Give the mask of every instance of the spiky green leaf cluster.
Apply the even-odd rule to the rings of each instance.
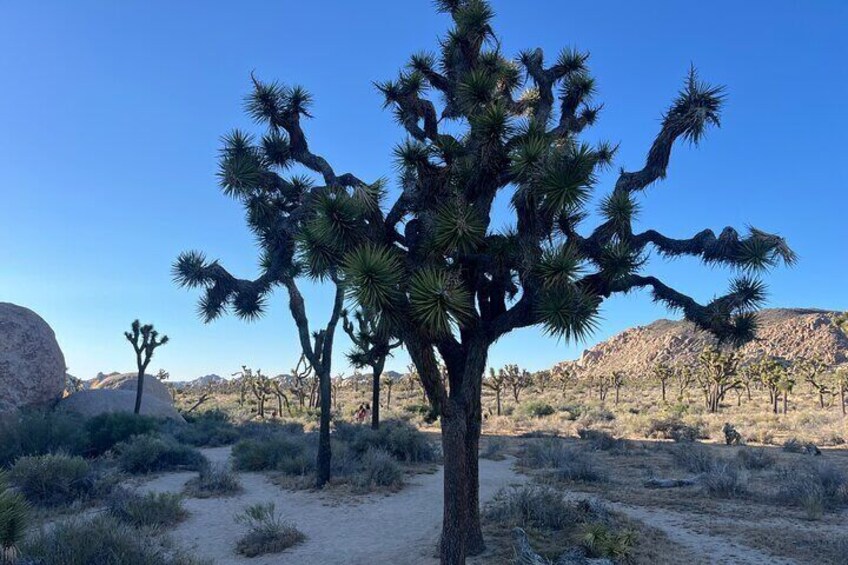
[[[368,243],[351,250],[344,256],[342,271],[351,296],[357,303],[378,313],[384,314],[393,310],[400,293],[400,287],[405,275],[402,262],[397,252],[388,247]]]
[[[482,244],[485,233],[485,225],[472,206],[460,203],[450,203],[441,207],[435,217],[433,235],[433,245],[439,251],[446,254],[461,253],[470,253],[474,251]]]
[[[470,294],[452,274],[442,269],[429,267],[416,271],[410,279],[408,289],[411,318],[424,332],[432,336],[446,336],[454,325],[461,325],[474,315]]]

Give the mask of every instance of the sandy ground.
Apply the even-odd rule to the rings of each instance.
[[[244,490],[240,495],[228,498],[186,499],[184,505],[190,513],[189,518],[168,533],[178,545],[199,557],[211,559],[220,564],[349,564],[353,565],[390,564],[430,565],[437,563],[436,548],[442,513],[442,467],[437,472],[409,477],[407,486],[398,493],[365,497],[339,497],[312,491],[287,491],[269,481],[265,475],[254,473],[239,474]],[[697,563],[792,565],[795,561],[778,558],[723,536],[703,531],[705,516],[659,508],[604,501],[613,509],[633,519],[663,531],[671,541],[698,556]],[[307,535],[306,542],[282,553],[248,559],[235,554],[233,549],[244,528],[234,522],[233,516],[245,506],[258,502],[274,502],[281,513]],[[513,471],[513,459],[509,457],[502,461],[480,460],[481,502],[486,503],[501,487],[524,483],[528,478]],[[171,473],[156,477],[140,486],[141,490],[179,492],[194,473]],[[229,447],[202,450],[212,462],[226,462],[229,456]],[[574,500],[593,498],[592,494],[567,492],[566,497]],[[783,520],[773,520],[774,526],[783,525]]]
[[[228,498],[186,499],[184,505],[191,515],[186,520],[168,532],[177,544],[198,557],[215,560],[218,564],[290,564],[317,565],[348,564],[352,565],[391,564],[429,565],[437,562],[436,549],[442,513],[442,484],[443,474],[441,466],[436,473],[416,475],[408,479],[408,485],[398,493],[373,497],[359,497],[339,501],[317,492],[305,491],[286,491],[268,481],[263,474],[245,473],[240,475],[244,490],[240,495]],[[281,554],[262,556],[248,559],[235,554],[233,549],[244,528],[234,522],[233,516],[245,506],[259,502],[274,502],[278,511],[293,521],[307,537],[306,542]],[[512,470],[512,458],[501,461],[480,460],[480,489],[481,503],[487,501],[502,487],[523,482],[528,479]],[[172,473],[157,477],[141,486],[142,490],[179,492],[194,473]],[[227,461],[229,447],[202,450],[211,461]]]

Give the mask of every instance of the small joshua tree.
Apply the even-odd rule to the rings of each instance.
[[[773,413],[777,415],[779,401],[781,397],[781,387],[786,375],[788,363],[784,360],[776,357],[766,356],[751,365],[750,370],[755,374],[757,379],[769,393],[769,402]]]
[[[694,373],[691,368],[685,365],[678,365],[673,370],[677,391],[677,398],[678,402],[682,402],[687,395],[690,388],[695,381]]]
[[[502,394],[506,385],[505,378],[505,374],[503,370],[497,371],[492,367],[489,368],[489,377],[483,380],[483,386],[493,391],[496,397],[496,412],[497,416],[502,416],[502,405],[501,400]]]
[[[138,370],[137,383],[137,391],[134,409],[135,415],[140,413],[144,382],[145,372],[152,358],[154,351],[159,347],[168,343],[169,339],[166,335],[160,338],[158,333],[154,328],[152,324],[141,325],[138,319],[131,324],[131,331],[124,333],[125,337],[131,344],[136,355],[137,366]]]
[[[794,362],[792,368],[792,372],[797,375],[798,379],[807,382],[815,391],[819,398],[820,409],[825,409],[825,397],[834,394],[826,377],[827,373],[827,365],[819,359],[815,358],[808,359],[799,359]]]
[[[666,363],[657,363],[652,369],[652,376],[656,382],[660,383],[662,403],[666,403],[667,400],[666,395],[667,385],[673,374],[672,370]]]
[[[499,370],[503,375],[505,385],[511,390],[514,401],[518,403],[522,391],[531,385],[532,381],[532,374],[526,370],[520,369],[516,364],[508,364]]]
[[[391,376],[387,376],[382,379],[382,384],[386,389],[387,393],[386,400],[386,408],[390,407],[392,389],[394,385],[394,380]]]
[[[343,328],[350,338],[354,346],[347,356],[352,365],[358,369],[370,367],[372,371],[372,416],[371,427],[375,430],[379,428],[380,416],[380,391],[381,379],[386,360],[392,350],[402,345],[399,341],[391,339],[386,325],[367,308],[360,308],[354,313],[352,321],[346,310],[342,312],[343,322]],[[393,381],[389,378],[387,409],[389,405]]]
[[[846,411],[848,411],[848,406],[846,406],[846,397],[848,397],[848,367],[843,366],[833,370],[833,385],[839,397],[840,406],[843,417],[846,416]]]
[[[626,380],[626,376],[624,372],[620,371],[614,371],[611,376],[611,384],[614,389],[615,393],[615,399],[614,401],[615,405],[619,405],[620,396],[620,392],[621,388],[625,385]]]
[[[709,412],[714,413],[719,411],[720,405],[728,392],[742,385],[737,373],[739,361],[738,355],[732,351],[723,351],[716,347],[707,347],[699,356],[699,365],[696,375],[704,395],[706,406]]]

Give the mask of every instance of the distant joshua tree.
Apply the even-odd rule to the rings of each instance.
[[[347,356],[351,364],[358,369],[370,367],[372,371],[372,399],[371,403],[372,413],[371,427],[375,430],[379,428],[380,416],[380,391],[381,379],[386,360],[393,350],[401,345],[400,341],[391,339],[388,326],[369,309],[363,307],[354,312],[353,320],[350,319],[347,310],[342,311],[343,323],[343,328],[350,338],[354,346]],[[391,396],[391,387],[394,383],[389,379],[386,407],[389,407]]]
[[[502,394],[506,385],[505,374],[503,371],[497,371],[492,367],[489,368],[489,377],[483,380],[483,386],[493,391],[496,397],[496,412],[497,416],[502,416],[502,404],[501,402]]]
[[[655,381],[659,383],[661,388],[661,394],[662,402],[665,404],[667,400],[666,395],[667,385],[673,374],[672,370],[666,363],[657,363],[652,369],[652,375]]]
[[[139,414],[141,406],[145,373],[154,353],[155,349],[169,342],[169,338],[165,335],[160,338],[158,333],[154,328],[152,324],[141,325],[137,318],[131,325],[131,331],[124,333],[125,337],[133,347],[136,357],[138,371],[137,382],[137,390],[134,411],[135,414]]]
[[[611,385],[614,389],[615,393],[614,402],[615,406],[619,404],[620,396],[620,392],[621,388],[625,385],[626,380],[626,376],[624,372],[620,371],[614,371],[611,376]]]
[[[843,366],[834,370],[833,375],[833,379],[834,387],[839,397],[840,406],[843,417],[846,416],[846,411],[848,411],[848,406],[846,406],[846,397],[848,397],[848,367]]]
[[[776,357],[767,356],[750,365],[750,369],[769,394],[769,403],[773,413],[776,414],[779,412],[778,408],[781,395],[781,388],[787,372],[787,367],[788,363],[784,360]]]
[[[532,376],[530,372],[520,368],[514,364],[508,364],[498,371],[503,374],[505,385],[511,390],[514,401],[519,404],[521,392],[532,384]]]
[[[716,347],[708,347],[698,356],[699,364],[695,373],[703,392],[706,406],[709,412],[714,413],[718,412],[722,401],[729,391],[741,385],[737,372],[739,361],[738,355],[732,351],[723,351]]]
[[[825,397],[835,395],[827,379],[827,365],[819,359],[815,358],[808,359],[799,359],[794,362],[792,368],[792,372],[797,375],[798,379],[808,383],[815,391],[819,398],[820,408],[825,409]]]

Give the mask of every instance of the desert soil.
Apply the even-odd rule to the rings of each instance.
[[[342,498],[311,491],[288,491],[270,482],[264,474],[240,473],[243,493],[229,498],[186,499],[184,505],[190,513],[189,518],[168,532],[178,545],[200,558],[213,559],[220,564],[291,564],[316,565],[349,564],[353,565],[392,564],[430,565],[437,562],[436,549],[442,512],[442,488],[443,470],[440,466],[436,473],[412,475],[401,492],[384,495]],[[293,521],[308,538],[305,542],[280,554],[262,556],[248,559],[233,553],[236,540],[243,534],[243,527],[234,522],[233,516],[247,504],[275,502],[277,511]],[[528,480],[512,470],[512,459],[497,462],[480,460],[480,501],[485,503],[502,487]],[[142,490],[180,492],[194,473],[169,473],[155,478],[142,486]],[[202,450],[210,461],[225,462],[229,456],[229,447]]]

